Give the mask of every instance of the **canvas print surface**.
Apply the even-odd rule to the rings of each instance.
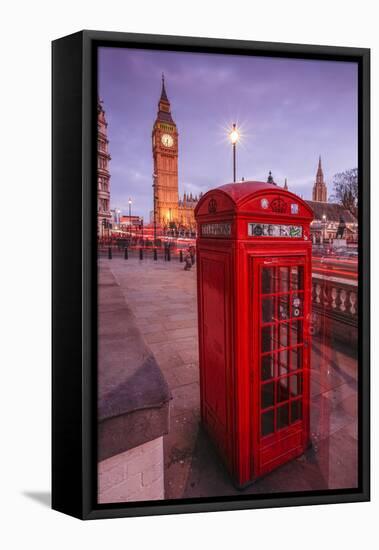
[[[358,70],[357,63],[275,57],[227,55],[111,47],[98,48],[97,157],[98,341],[98,455],[97,496],[99,504],[301,493],[357,488],[358,484],[358,181]]]

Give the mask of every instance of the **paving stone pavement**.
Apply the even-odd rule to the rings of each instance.
[[[105,258],[99,259],[99,269],[105,263],[110,267],[120,286],[127,302],[136,317],[138,325],[147,343],[153,352],[168,383],[173,396],[170,413],[170,431],[164,438],[165,482],[165,499],[228,495],[253,494],[333,488],[349,488],[357,486],[357,364],[352,352],[330,340],[325,348],[315,338],[312,347],[311,376],[311,428],[312,446],[305,454],[272,472],[243,491],[237,491],[232,484],[228,475],[200,425],[199,380],[196,291],[196,268],[184,272],[183,265],[177,261],[170,262],[114,257],[111,261]]]

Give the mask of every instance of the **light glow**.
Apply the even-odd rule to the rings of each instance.
[[[229,134],[229,137],[232,144],[234,145],[239,141],[240,137],[239,131],[237,130],[236,125],[237,124],[233,124],[233,127]]]

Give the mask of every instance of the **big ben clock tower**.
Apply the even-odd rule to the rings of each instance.
[[[158,110],[157,117],[154,124],[152,134],[152,143],[154,167],[155,191],[155,202],[156,218],[157,222],[163,226],[168,226],[172,223],[178,223],[178,133],[176,125],[171,114],[170,103],[167,96],[165,88],[164,75],[162,75],[162,87],[160,99],[158,105]]]

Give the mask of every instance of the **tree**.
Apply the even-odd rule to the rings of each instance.
[[[330,201],[339,203],[347,210],[357,217],[358,213],[358,168],[353,168],[340,173],[335,174],[333,180],[333,194],[330,198]]]

